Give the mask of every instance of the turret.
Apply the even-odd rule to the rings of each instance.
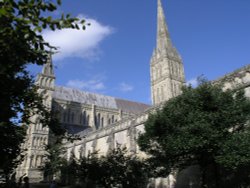
[[[41,89],[52,90],[52,91],[54,90],[55,78],[51,55],[49,55],[48,58],[47,62],[43,67],[42,71],[40,74],[39,73],[36,81],[36,85]]]

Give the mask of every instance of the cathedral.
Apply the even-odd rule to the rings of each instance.
[[[181,94],[181,88],[185,83],[185,79],[184,68],[181,57],[172,43],[168,29],[161,0],[158,0],[157,11],[157,27],[156,46],[153,52],[150,62],[150,73],[152,106],[140,103],[103,95],[55,85],[55,77],[51,58],[44,66],[42,72],[37,76],[36,84],[38,87],[38,92],[43,98],[44,105],[57,114],[61,125],[65,127],[70,134],[78,135],[83,139],[64,144],[67,150],[64,156],[68,159],[73,155],[77,158],[81,156],[85,156],[94,151],[99,151],[99,155],[105,155],[109,150],[121,145],[127,147],[128,151],[140,155],[146,155],[139,151],[139,148],[136,142],[138,135],[144,131],[144,124],[147,119],[149,114],[154,112],[163,103],[172,98]],[[43,173],[38,169],[44,162],[45,145],[49,143],[49,129],[41,124],[38,116],[33,116],[32,119],[33,124],[29,126],[24,147],[27,151],[24,159],[22,163],[17,169],[17,178],[25,174],[33,181],[39,181],[43,180]],[[225,89],[232,89],[245,88],[246,95],[250,97],[250,66],[246,66],[232,73],[225,75],[213,83],[222,83]],[[155,180],[155,187],[160,184],[170,188],[174,185],[174,178],[171,174],[168,178],[160,178]]]

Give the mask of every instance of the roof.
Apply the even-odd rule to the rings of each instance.
[[[53,94],[53,98],[72,102],[76,102],[79,103],[92,105],[93,104],[99,107],[109,108],[114,109],[120,109],[125,112],[132,113],[136,114],[144,111],[151,106],[146,104],[130,101],[109,96],[107,96],[100,94],[92,93],[75,89],[60,86],[56,86]]]

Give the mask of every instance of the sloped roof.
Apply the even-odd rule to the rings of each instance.
[[[93,104],[100,107],[115,109],[120,109],[125,112],[132,113],[136,114],[144,111],[151,106],[146,104],[126,100],[115,98],[116,97],[107,96],[99,94],[82,91],[76,89],[59,86],[56,86],[53,94],[53,98],[68,101],[75,102],[85,104],[89,104],[89,105]]]

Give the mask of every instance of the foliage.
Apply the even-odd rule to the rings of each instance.
[[[26,125],[30,125],[29,118],[32,114],[32,110],[37,109],[38,115],[44,118],[44,125],[48,125],[50,121],[50,117],[47,113],[47,109],[42,105],[41,100],[36,94],[36,90],[34,87],[33,78],[26,69],[27,65],[32,64],[42,65],[46,63],[48,55],[52,50],[56,50],[56,48],[49,45],[42,37],[42,31],[47,28],[53,30],[67,28],[74,28],[79,29],[78,23],[83,23],[83,29],[85,29],[84,20],[79,20],[69,15],[62,14],[60,18],[53,18],[49,15],[61,4],[60,0],[55,2],[42,0],[1,0],[0,4],[0,83],[1,86],[0,97],[0,169],[3,169],[7,175],[18,163],[14,161],[20,153],[20,146],[24,138],[26,130]]]
[[[97,153],[94,153],[85,158],[80,159],[79,163],[78,178],[83,182],[93,182],[101,186],[109,188],[112,187],[118,187],[122,186],[124,188],[138,188],[143,187],[147,184],[148,176],[148,172],[146,162],[142,160],[135,156],[129,155],[128,156],[126,148],[118,148],[109,152],[107,156],[102,156],[99,158],[97,157]]]
[[[167,102],[162,109],[151,115],[145,125],[145,133],[140,136],[138,141],[141,149],[152,156],[150,159],[156,166],[161,167],[168,173],[174,169],[182,170],[189,166],[198,164],[201,168],[203,181],[203,186],[205,186],[205,178],[208,171],[212,167],[216,186],[219,187],[218,177],[220,172],[219,168],[234,169],[239,169],[243,166],[250,164],[250,134],[249,129],[250,107],[250,102],[244,95],[244,91],[223,91],[220,86],[215,86],[208,82],[204,82],[196,88],[187,87],[183,89],[183,94]]]
[[[44,173],[45,177],[51,179],[55,176],[62,170],[67,166],[67,162],[63,155],[66,152],[64,147],[62,147],[61,139],[57,139],[53,144],[48,145],[46,149],[47,151],[46,155],[44,156],[46,160],[43,167],[41,167],[41,169]]]

